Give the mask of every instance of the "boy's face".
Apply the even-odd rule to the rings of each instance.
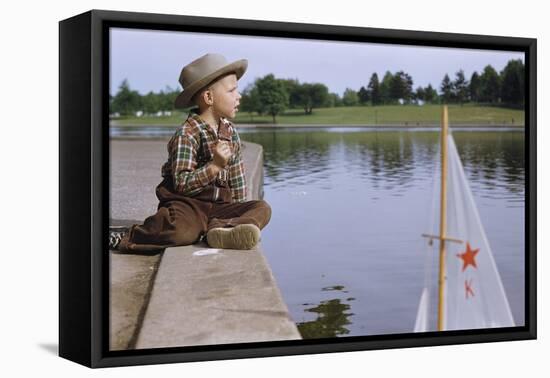
[[[235,74],[229,74],[216,82],[211,86],[213,99],[212,105],[214,113],[220,117],[233,118],[235,117],[238,110],[238,106],[240,103],[241,96],[237,87],[237,78]]]

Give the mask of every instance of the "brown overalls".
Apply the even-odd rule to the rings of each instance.
[[[218,227],[233,227],[240,224],[253,224],[262,229],[266,226],[271,217],[271,208],[264,200],[231,203],[231,191],[227,184],[216,181],[208,186],[195,197],[189,197],[181,195],[172,191],[173,186],[171,177],[167,177],[156,187],[156,194],[159,201],[157,213],[145,219],[143,225],[133,225],[128,235],[123,238],[119,246],[119,252],[140,252],[155,251],[169,247],[180,246],[194,244],[210,229]],[[220,192],[218,202],[210,202],[216,186]]]

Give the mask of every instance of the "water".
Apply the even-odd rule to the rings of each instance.
[[[273,208],[272,220],[262,234],[262,245],[291,315],[305,338],[350,336],[412,332],[420,295],[424,282],[424,240],[419,236],[428,230],[436,155],[440,136],[434,131],[376,130],[331,128],[303,130],[240,130],[242,139],[263,145],[265,156],[265,198]],[[525,182],[524,135],[522,131],[454,131],[454,137],[511,306],[516,325],[524,324],[524,237],[525,223],[524,214]]]

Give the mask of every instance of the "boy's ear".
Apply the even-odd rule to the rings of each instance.
[[[213,88],[209,87],[201,90],[196,94],[196,101],[195,101],[198,105],[201,100],[208,105],[212,105],[213,98],[212,89]]]
[[[212,91],[210,88],[205,91],[206,97],[205,95],[206,99],[205,100],[208,105],[212,105],[213,101],[213,96]]]

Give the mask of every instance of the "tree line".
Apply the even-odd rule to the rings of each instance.
[[[138,92],[131,89],[128,80],[125,78],[119,87],[117,92],[114,96],[110,95],[109,103],[110,103],[110,115],[135,116],[139,111],[145,115],[163,115],[174,110],[174,102],[180,91],[167,87],[163,90],[157,93],[151,91],[145,95],[142,95]]]
[[[446,73],[437,89],[430,84],[425,87],[419,86],[413,89],[413,77],[404,71],[386,72],[381,81],[376,73],[372,74],[368,83],[355,90],[347,87],[342,96],[330,92],[327,86],[321,83],[301,83],[296,79],[280,79],[271,74],[258,78],[243,90],[240,110],[261,115],[270,115],[276,124],[276,116],[288,109],[302,109],[306,115],[312,113],[314,108],[349,106],[369,106],[403,104],[457,104],[472,103],[519,108],[524,106],[524,63],[520,60],[510,60],[501,72],[497,72],[491,65],[487,65],[481,73],[473,72],[468,81],[462,69],[457,72],[452,80]],[[180,91],[168,88],[158,93],[150,92],[144,96],[130,89],[128,81],[124,80],[115,96],[111,96],[110,101],[111,114],[132,115],[139,111],[148,114],[159,114],[174,109],[174,101]]]

